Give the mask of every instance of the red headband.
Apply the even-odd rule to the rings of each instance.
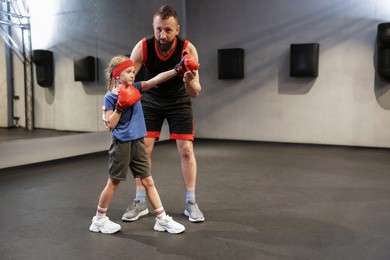
[[[130,60],[127,60],[118,65],[113,71],[112,73],[112,77],[116,78],[121,72],[130,67],[134,66],[134,65],[133,61],[129,59]]]

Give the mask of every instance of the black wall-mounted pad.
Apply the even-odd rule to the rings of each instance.
[[[218,79],[244,79],[244,49],[238,48],[233,48],[231,49],[218,49]]]
[[[376,60],[377,62],[376,67],[376,71],[379,76],[381,80],[385,81],[390,82],[390,23],[382,23],[378,25],[377,30],[377,55]]]
[[[96,62],[95,58],[91,56],[88,56],[84,58],[75,58],[74,61],[74,80],[77,81],[95,81]]]
[[[35,65],[36,71],[36,76],[38,84],[43,87],[49,87],[53,84],[54,76],[54,71],[53,52],[46,50],[33,50],[32,55],[32,60]]]
[[[319,43],[305,43],[301,44],[290,44],[290,77],[318,77],[319,57]]]
[[[390,48],[388,48],[378,47],[377,56],[377,72],[379,76],[383,81],[387,81],[390,82]]]
[[[380,46],[390,48],[390,23],[382,23],[378,25],[377,30],[377,42]]]

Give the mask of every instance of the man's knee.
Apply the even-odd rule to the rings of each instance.
[[[179,147],[179,151],[180,155],[182,158],[183,159],[189,160],[193,158],[194,156],[193,145],[191,141],[181,141],[178,146]]]

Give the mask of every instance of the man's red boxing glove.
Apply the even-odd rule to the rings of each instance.
[[[133,105],[141,99],[141,95],[138,89],[131,85],[129,86],[123,85],[125,84],[120,84],[118,90],[118,99],[116,105],[116,110],[122,113],[125,109],[125,108],[129,107]]]
[[[198,69],[199,65],[194,56],[185,52],[183,52],[183,56],[184,55],[182,59],[174,68],[177,73],[178,76],[183,76],[183,74],[187,71],[193,71]]]
[[[184,64],[187,71],[193,71],[198,70],[199,66],[199,64],[193,55],[189,54],[186,54],[184,57]]]

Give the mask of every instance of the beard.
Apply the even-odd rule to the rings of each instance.
[[[166,52],[170,50],[174,43],[174,40],[170,41],[172,42],[164,43],[164,44],[159,42],[159,41],[156,40],[157,46],[159,51],[162,52]]]

